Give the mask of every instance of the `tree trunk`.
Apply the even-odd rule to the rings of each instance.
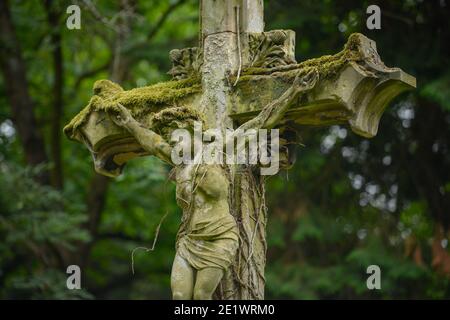
[[[27,164],[34,166],[48,161],[45,149],[44,141],[37,127],[33,103],[29,93],[29,89],[28,82],[26,78],[26,68],[22,57],[22,53],[12,20],[8,1],[0,1],[0,62],[6,89],[6,96],[8,97],[12,113],[12,119],[22,143]],[[48,184],[50,179],[47,171],[40,173],[38,181],[44,184]]]
[[[61,132],[62,134],[61,122],[63,106],[63,97],[64,75],[63,58],[61,40],[62,42],[60,29],[62,28],[59,22],[59,13],[55,7],[54,1],[50,0],[46,0],[44,4],[47,15],[47,19],[50,29],[50,38],[54,69],[53,72],[53,103],[51,122],[51,133],[50,138],[51,144],[51,159],[53,163],[52,173],[51,177],[53,186],[58,189],[63,189],[63,184],[62,152],[61,150]]]

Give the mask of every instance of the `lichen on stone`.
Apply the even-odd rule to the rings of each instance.
[[[352,61],[359,61],[364,60],[361,51],[361,34],[355,33],[349,36],[349,38],[342,51],[334,55],[327,55],[317,58],[310,59],[297,64],[292,64],[284,66],[272,68],[261,68],[251,67],[244,69],[240,78],[239,82],[241,82],[252,79],[252,76],[273,74],[279,72],[286,72],[296,70],[296,72],[305,73],[309,72],[313,68],[317,69],[322,79],[328,79],[338,74],[342,67]]]
[[[87,106],[76,115],[64,129],[65,134],[70,138],[73,138],[75,131],[86,122],[90,114],[95,111],[108,111],[116,109],[119,103],[129,109],[134,117],[139,118],[147,114],[156,112],[168,105],[172,105],[178,100],[201,91],[201,84],[199,77],[195,77],[186,79],[158,83],[154,85],[124,91],[119,85],[107,80],[100,80],[95,83],[93,89],[94,95],[90,100]]]

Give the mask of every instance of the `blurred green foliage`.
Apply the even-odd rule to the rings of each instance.
[[[298,160],[293,169],[270,178],[267,187],[267,203],[269,208],[266,298],[298,299],[361,299],[450,298],[450,271],[442,271],[434,262],[438,254],[431,245],[437,240],[448,256],[448,233],[439,234],[440,227],[445,231],[449,224],[450,160],[449,150],[450,36],[448,21],[450,3],[446,1],[384,1],[378,3],[382,11],[382,29],[370,31],[365,28],[366,8],[372,1],[340,1],[280,0],[266,2],[266,30],[281,28],[295,30],[297,34],[296,54],[298,61],[339,51],[351,32],[362,32],[377,42],[378,50],[387,65],[400,67],[418,78],[418,89],[399,98],[389,107],[382,119],[377,137],[367,140],[354,135],[346,125],[320,129],[304,128],[300,134],[304,146],[298,148]],[[109,183],[98,229],[93,233],[85,226],[90,222],[85,200],[92,191],[93,164],[88,150],[80,144],[68,141],[61,132],[64,181],[63,191],[40,185],[33,178],[42,168],[27,168],[20,139],[16,134],[5,87],[6,79],[0,77],[0,298],[87,298],[166,299],[170,297],[170,272],[180,214],[174,198],[174,185],[167,179],[169,168],[154,158],[137,159],[128,164],[123,175]],[[196,46],[198,34],[197,1],[187,1],[168,12],[175,1],[137,1],[130,31],[121,49],[128,62],[127,73],[121,84],[127,89],[168,79],[169,49]],[[63,122],[67,122],[88,102],[95,80],[111,77],[110,69],[101,67],[112,58],[115,33],[82,5],[82,30],[65,29],[65,9],[71,2],[58,0],[53,5],[59,9],[64,63]],[[49,149],[53,76],[51,54],[50,30],[41,1],[10,1],[13,19],[25,60],[30,93],[35,104],[34,112]],[[82,290],[66,290],[65,283],[67,262],[82,263]],[[372,264],[380,265],[382,273],[382,290],[369,291],[366,286],[366,267]],[[117,2],[99,1],[96,5],[99,12],[113,22],[120,18]],[[151,247],[157,227],[166,213],[154,251],[138,250],[135,254],[135,275],[131,271],[131,251],[137,247]],[[80,260],[79,250],[88,246],[88,260]],[[167,19],[158,28],[158,20],[167,13]],[[155,27],[158,31],[149,39]],[[101,71],[89,74],[94,68]]]
[[[39,167],[25,169],[16,165],[10,165],[3,163],[1,168],[0,185],[0,207],[2,211],[0,218],[0,234],[4,235],[0,247],[0,255],[2,259],[2,270],[8,276],[2,286],[2,294],[11,298],[49,298],[58,299],[81,298],[88,298],[92,296],[84,290],[67,290],[66,283],[66,276],[63,270],[51,269],[57,263],[52,260],[51,252],[57,246],[70,251],[75,249],[73,244],[77,242],[86,242],[90,240],[90,236],[87,231],[81,228],[81,224],[87,220],[82,205],[72,203],[61,193],[51,188],[40,185],[33,178],[43,168]]]

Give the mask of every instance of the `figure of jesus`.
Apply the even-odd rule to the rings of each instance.
[[[119,126],[128,131],[142,147],[147,152],[174,166],[177,204],[183,209],[182,219],[176,242],[176,253],[172,267],[171,284],[173,299],[198,299],[203,300],[212,299],[213,294],[226,271],[234,261],[239,245],[238,228],[235,219],[230,212],[229,202],[229,169],[226,165],[216,164],[192,163],[175,165],[172,161],[172,151],[174,147],[171,137],[173,130],[181,128],[192,130],[194,120],[201,121],[200,117],[196,118],[183,107],[173,107],[162,110],[154,118],[153,126],[159,120],[158,127],[166,128],[157,132],[153,129],[144,127],[136,120],[132,116],[128,109],[119,104],[117,108],[108,111],[112,120]],[[241,125],[239,129],[245,130],[252,129],[272,129],[278,124],[294,101],[302,94],[313,88],[320,76],[315,68],[308,72],[297,75],[291,87],[284,92],[280,97],[265,107],[257,116]],[[193,138],[191,143],[197,143]],[[236,138],[231,135],[230,139]]]

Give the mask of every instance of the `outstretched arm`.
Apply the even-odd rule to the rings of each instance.
[[[314,69],[303,76],[297,75],[292,86],[285,91],[281,96],[262,109],[262,111],[254,118],[241,125],[238,129],[246,130],[249,129],[271,129],[276,125],[277,125],[292,104],[299,96],[301,94],[313,88],[315,85],[319,77],[318,71]]]
[[[144,127],[137,121],[133,118],[129,110],[122,105],[118,103],[118,109],[110,112],[112,121],[119,126],[124,128],[134,137],[144,150],[166,162],[172,165],[171,156],[172,147],[159,135],[153,131]]]

